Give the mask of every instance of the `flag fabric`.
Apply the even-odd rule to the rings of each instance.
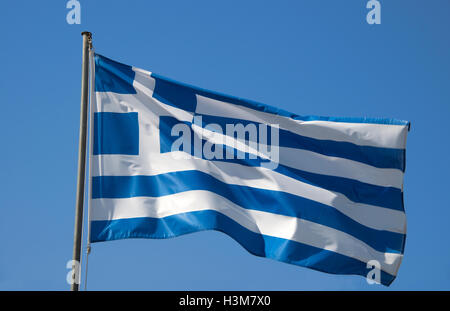
[[[218,230],[230,236],[252,254],[333,274],[352,274],[366,276],[376,265],[380,270],[380,282],[388,286],[396,277],[404,252],[406,232],[406,219],[403,203],[403,185],[406,139],[410,124],[406,121],[377,118],[346,118],[302,116],[259,103],[183,84],[150,72],[120,63],[95,54],[95,95],[91,105],[90,197],[89,206],[89,241],[96,242],[130,238],[168,238],[203,230]]]

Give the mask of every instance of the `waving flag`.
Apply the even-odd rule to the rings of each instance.
[[[405,169],[405,148],[409,122],[390,119],[301,116],[262,104],[205,90],[177,82],[144,70],[119,63],[97,54],[95,58],[95,99],[93,103],[90,166],[90,242],[96,242],[129,238],[168,238],[202,230],[219,230],[232,237],[252,254],[335,274],[353,274],[366,276],[375,261],[379,263],[382,284],[389,285],[396,276],[403,256],[406,232],[406,220],[403,204],[403,177]]]

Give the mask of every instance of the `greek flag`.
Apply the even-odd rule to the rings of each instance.
[[[380,269],[380,283],[389,286],[396,276],[403,257],[406,233],[406,219],[403,203],[403,177],[405,169],[405,151],[409,122],[392,119],[302,116],[259,103],[183,84],[147,71],[119,63],[96,53],[92,61],[95,65],[95,92],[91,101],[91,142],[90,161],[89,242],[96,242],[130,238],[168,238],[203,230],[218,230],[230,236],[252,254],[333,274],[351,274],[365,276],[376,266]]]

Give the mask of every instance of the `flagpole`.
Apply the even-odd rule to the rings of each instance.
[[[78,172],[77,183],[76,204],[73,251],[73,263],[72,267],[75,279],[71,285],[71,291],[78,291],[81,272],[81,266],[80,262],[81,254],[82,235],[83,225],[83,207],[84,205],[86,158],[87,118],[88,110],[88,95],[89,91],[88,87],[89,77],[89,51],[92,45],[92,34],[89,32],[82,32],[83,40],[82,65],[81,105],[80,114],[79,144],[78,159]]]

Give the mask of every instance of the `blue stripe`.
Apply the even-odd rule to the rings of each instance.
[[[410,127],[410,122],[406,121],[389,118],[375,118],[335,117],[311,116],[301,116],[278,108],[253,101],[208,90],[173,80],[157,74],[153,73],[151,75],[156,81],[156,91],[153,96],[165,103],[191,112],[195,111],[196,103],[193,102],[196,94],[217,100],[226,102],[256,110],[297,120],[306,121],[324,121],[354,123],[366,123],[408,126],[408,131]],[[114,61],[99,54],[95,54],[96,73],[95,90],[100,92],[104,92],[108,91],[123,94],[135,94],[136,92],[133,86],[133,82],[135,74],[131,66]]]
[[[125,65],[110,59],[98,54],[95,54],[95,92],[112,92],[122,94],[136,94],[136,91],[133,86],[133,82],[135,77],[135,72],[133,71],[131,66]]]
[[[227,234],[253,255],[269,258],[279,261],[309,268],[323,272],[335,274],[360,275],[365,277],[371,269],[367,268],[366,263],[334,252],[318,248],[294,241],[258,234],[247,229],[219,212],[209,210],[178,214],[162,218],[136,218],[105,221],[91,221],[91,242],[97,242],[131,238],[169,238],[205,230],[216,230]],[[391,284],[395,277],[381,270],[381,283],[387,286]]]
[[[196,96],[194,91],[190,88],[184,86],[178,83],[174,83],[171,81],[164,79],[160,79],[158,75],[153,74],[151,75],[155,80],[155,85],[153,93],[153,97],[165,104],[179,108],[187,111],[194,112],[196,108],[197,102]]]
[[[328,140],[321,140],[299,135],[283,129],[279,129],[279,146],[307,150],[329,156],[344,158],[364,163],[379,168],[392,168],[404,171],[404,159],[405,149],[385,148],[380,147],[364,146],[359,145],[348,142],[343,142]],[[254,124],[257,128],[262,124],[246,120],[206,115],[198,115],[202,117],[203,125],[214,123],[220,125],[224,130],[227,124],[241,124],[245,126],[249,124]]]
[[[274,171],[290,177],[305,183],[320,187],[328,190],[341,193],[354,202],[368,204],[403,211],[403,192],[398,188],[378,186],[347,178],[307,172],[289,167],[280,164]],[[195,154],[195,147],[192,138],[194,134],[190,126],[191,122],[179,122],[175,117],[160,117],[159,127],[160,131],[160,153],[171,152],[171,146],[178,137],[169,135],[174,125],[180,123],[186,124],[190,130],[191,140],[191,155]],[[215,148],[221,148],[223,154],[228,153],[234,154],[233,159],[214,159],[210,161],[228,162],[248,166],[253,166],[260,167],[262,162],[268,162],[262,158],[253,159],[249,159],[249,154],[247,153],[245,159],[238,159],[235,150],[224,146],[216,145]],[[202,140],[202,149],[204,144],[207,140]],[[202,151],[196,153],[202,155]]]
[[[400,211],[404,211],[403,200],[403,193],[401,189],[390,187],[386,187],[374,185],[347,178],[342,177],[318,174],[295,169],[280,165],[275,171],[308,184],[343,194],[350,200],[354,202],[377,206]]]
[[[92,184],[92,198],[109,198],[158,197],[193,190],[205,190],[219,195],[244,208],[295,217],[324,225],[347,233],[364,242],[380,252],[392,252],[399,253],[403,251],[404,234],[373,229],[363,225],[330,206],[292,194],[279,191],[261,189],[238,185],[227,184],[203,172],[192,170],[175,172],[151,176],[101,176],[93,177]]]
[[[303,116],[292,113],[275,107],[250,100],[228,95],[222,93],[201,88],[165,77],[158,74],[153,73],[150,75],[160,81],[164,81],[173,85],[177,85],[186,89],[190,89],[192,93],[220,101],[226,102],[256,110],[297,120],[306,121],[326,121],[335,122],[358,123],[380,124],[393,125],[402,125],[410,127],[410,122],[391,118],[345,117],[335,117],[313,116]],[[181,108],[182,103],[171,102],[174,105]]]
[[[139,137],[138,112],[123,113],[103,112],[94,113],[94,128],[93,155],[108,154],[139,155]]]

